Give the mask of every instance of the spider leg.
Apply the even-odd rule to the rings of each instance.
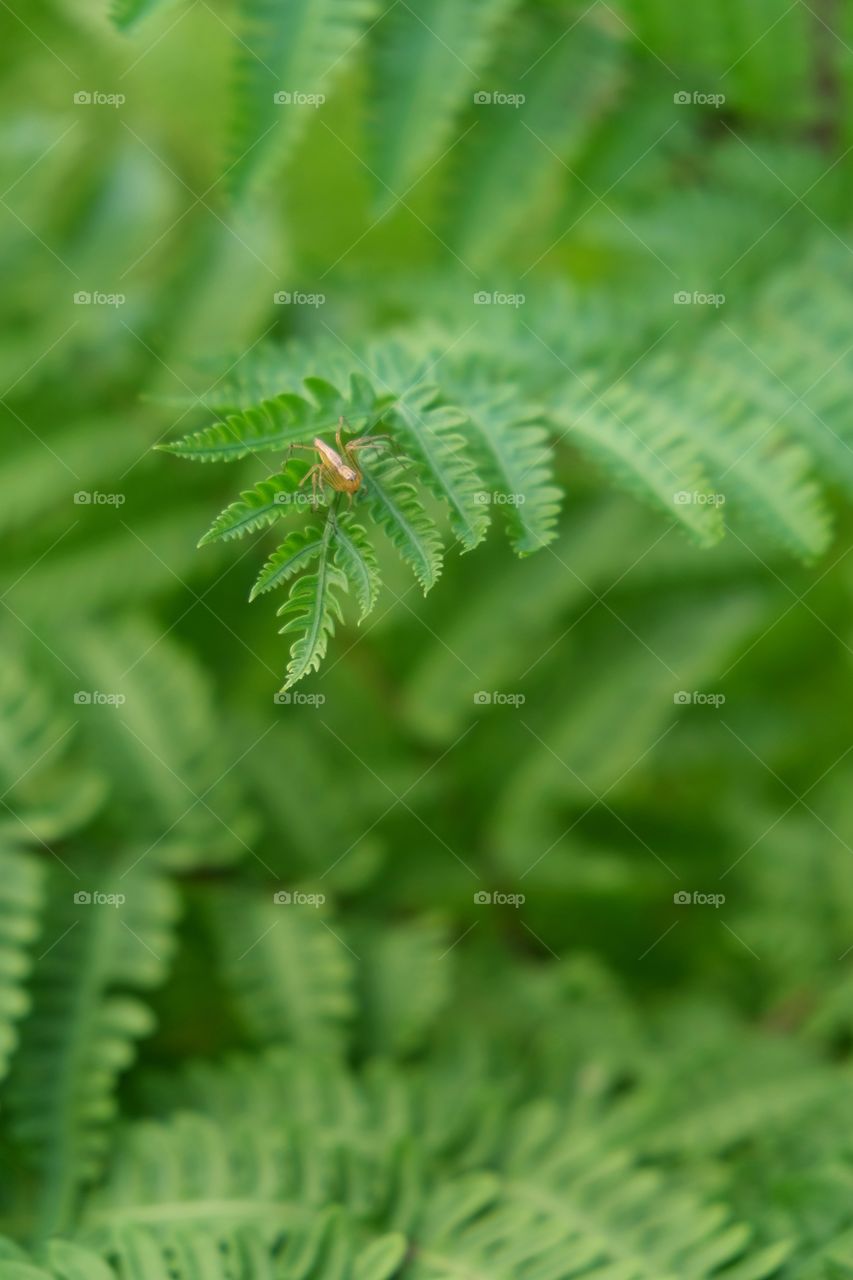
[[[322,469],[322,463],[315,463],[305,474],[299,482],[298,488],[301,488],[311,476],[313,482],[317,473]]]
[[[375,436],[364,436],[347,442],[344,448],[344,455],[353,466],[357,466],[357,455],[361,450],[377,446],[380,450],[390,449],[397,454],[395,443],[391,436],[383,435]]]
[[[387,443],[389,447],[394,444],[392,435],[386,433],[378,434],[370,434],[348,441],[346,445],[346,449],[359,449],[367,447],[379,442],[384,444]]]
[[[312,480],[312,502],[315,512],[320,504],[320,498],[323,475],[323,468],[321,464],[317,464]]]
[[[407,460],[400,451],[396,441],[391,435],[385,434],[363,436],[348,442],[345,447],[345,455],[353,466],[357,466],[356,457],[359,451],[377,445],[382,449],[390,449],[398,463],[405,464]]]

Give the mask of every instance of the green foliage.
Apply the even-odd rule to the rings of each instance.
[[[851,184],[853,3],[722,0],[680,6],[655,0],[241,0],[236,4],[49,0],[8,14],[0,152],[4,318],[0,334],[2,584],[0,605],[0,1280],[834,1280],[853,1276],[851,756]],[[367,436],[352,501],[324,481],[312,506],[313,441],[335,448]]]

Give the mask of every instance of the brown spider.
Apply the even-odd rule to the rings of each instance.
[[[312,484],[312,503],[316,509],[319,504],[319,495],[322,482],[328,483],[333,490],[347,494],[350,506],[363,481],[363,473],[358,464],[357,455],[362,450],[373,447],[394,448],[394,443],[388,434],[368,435],[344,442],[341,435],[346,421],[341,416],[336,434],[337,451],[319,437],[315,437],[311,444],[294,443],[289,446],[288,454],[295,449],[304,449],[318,454],[320,460],[311,467],[299,483],[299,489],[311,478]]]

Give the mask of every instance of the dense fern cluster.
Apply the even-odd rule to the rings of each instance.
[[[0,1280],[839,1280],[853,1276],[851,760],[851,381],[850,98],[851,2],[600,0],[210,0],[43,1],[5,6],[0,220],[6,318],[0,338],[2,588],[0,604]],[[364,454],[353,504],[324,486],[315,510],[304,481],[315,436],[331,445],[350,432],[390,439]]]

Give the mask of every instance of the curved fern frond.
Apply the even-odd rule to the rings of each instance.
[[[170,883],[141,869],[121,875],[118,863],[107,869],[90,862],[78,865],[76,878],[63,869],[54,872],[42,937],[44,949],[34,964],[31,1008],[21,1028],[20,1043],[9,1080],[8,1099],[13,1135],[43,1170],[40,1231],[48,1232],[66,1224],[78,1189],[97,1174],[106,1150],[107,1128],[117,1110],[114,1084],[133,1059],[135,1042],[153,1029],[150,1011],[132,991],[148,991],[166,976],[178,906]]]
[[[461,429],[466,417],[458,410],[438,402],[439,388],[419,385],[400,395],[388,412],[389,423],[395,426],[407,453],[421,464],[419,469],[426,486],[449,506],[451,527],[465,552],[471,550],[485,538],[490,522],[488,508],[481,500],[481,488],[476,471],[464,451],[464,438]]]
[[[377,931],[373,926],[359,935],[355,943],[361,959],[355,974],[358,981],[362,1013],[359,1022],[360,1038],[367,1052],[395,1056],[414,1051],[422,1047],[449,997],[452,972],[447,959],[448,941],[446,929],[433,920],[422,920]]]
[[[315,558],[323,553],[326,545],[326,533],[313,526],[309,526],[303,529],[290,532],[285,540],[269,558],[263,567],[250,593],[250,601],[282,584],[289,578],[309,565]]]
[[[333,927],[326,923],[317,895],[289,889],[267,892],[265,901],[256,894],[224,892],[213,900],[213,918],[226,981],[235,998],[240,1017],[256,1044],[288,1043],[314,1049],[340,1048],[345,1027],[353,1013],[352,981],[355,957]]]
[[[494,261],[497,254],[514,236],[524,233],[525,223],[570,175],[565,167],[587,138],[618,83],[621,63],[620,30],[606,30],[599,11],[588,10],[573,23],[569,40],[565,28],[534,15],[529,33],[521,26],[511,49],[492,69],[493,81],[487,85],[488,102],[476,107],[476,126],[454,157],[458,173],[464,174],[465,200],[455,201],[451,242],[464,262],[476,267]],[[492,99],[493,90],[522,98],[520,106]]]
[[[499,27],[517,0],[475,0],[463,8],[448,0],[428,0],[416,9],[400,3],[386,12],[372,34],[373,58],[376,89],[373,117],[374,155],[373,167],[382,186],[377,196],[381,209],[397,196],[402,196],[419,174],[426,172],[445,147],[455,118],[465,106],[490,55]]]
[[[673,415],[668,404],[646,400],[642,389],[620,383],[605,388],[586,378],[584,386],[574,381],[560,390],[553,416],[569,444],[573,444],[609,472],[623,488],[675,518],[700,545],[712,545],[724,535],[721,502],[712,491],[697,448],[682,429],[683,414]]]
[[[30,949],[40,930],[40,912],[43,901],[43,869],[35,859],[27,854],[0,850],[0,1080],[4,1076],[17,1041],[16,1025],[30,1006],[25,983],[31,967]]]
[[[464,434],[482,470],[483,482],[492,489],[480,495],[501,508],[513,547],[520,556],[542,548],[555,538],[562,491],[553,483],[553,453],[540,413],[521,404],[513,388],[497,391],[475,386],[467,390],[460,385],[458,402],[466,415]]]
[[[375,554],[362,526],[336,517],[333,532],[336,564],[344,573],[360,610],[359,622],[363,621],[375,606],[380,586],[379,569]]]
[[[309,441],[314,434],[336,428],[340,416],[353,423],[362,423],[373,419],[383,403],[363,377],[352,376],[347,394],[342,394],[331,384],[316,378],[306,379],[304,385],[310,397],[287,392],[282,393],[200,430],[190,433],[178,441],[157,445],[156,449],[199,462],[237,461],[253,454],[271,450],[283,450],[290,444]]]
[[[690,423],[700,453],[706,460],[712,482],[756,528],[768,546],[783,545],[805,560],[812,559],[827,547],[831,535],[828,516],[816,483],[810,478],[811,459],[805,450],[791,442],[773,421],[762,421],[750,406],[746,409],[731,397],[725,384],[700,385],[688,375],[690,412],[695,421]],[[643,382],[651,386],[653,413],[684,416],[684,403],[674,401],[675,370],[670,360],[661,359],[644,370]]]
[[[199,547],[218,540],[234,540],[272,524],[287,514],[289,504],[298,490],[297,480],[292,472],[282,471],[259,482],[252,488],[242,492],[238,501],[228,506],[215,520],[208,531],[198,542]]]
[[[319,666],[326,653],[329,637],[334,634],[335,624],[343,621],[342,609],[336,592],[349,590],[345,573],[331,563],[333,516],[330,511],[323,534],[322,544],[319,550],[319,563],[315,571],[298,579],[292,586],[287,600],[277,611],[278,617],[288,617],[288,621],[280,629],[280,634],[296,634],[297,638],[292,645],[283,692]]]
[[[265,161],[269,152],[286,161],[318,105],[320,110],[333,79],[339,75],[349,54],[356,46],[377,9],[376,0],[295,0],[284,7],[275,0],[241,0],[240,10],[236,96],[232,149],[234,158],[227,172],[229,184],[235,193],[241,192],[256,169]],[[304,94],[315,100],[305,102]]]
[[[116,27],[123,31],[128,31],[162,4],[163,0],[112,0],[110,15]]]
[[[7,652],[0,673],[0,837],[8,845],[25,846],[67,836],[91,817],[104,797],[104,781],[97,773],[68,759],[79,726],[58,712],[48,690],[16,652],[10,635],[4,636]]]
[[[147,859],[171,867],[230,862],[244,853],[254,828],[231,768],[233,761],[217,728],[209,687],[198,665],[153,623],[130,619],[104,627],[89,626],[74,629],[55,642],[76,674],[75,691],[81,690],[77,733],[91,760],[112,780],[111,817],[116,828],[129,824],[143,848],[152,847]]]
[[[391,458],[373,463],[364,463],[363,468],[366,479],[366,494],[364,500],[377,523],[383,528],[400,555],[411,566],[426,595],[440,575],[443,561],[443,546],[436,526],[423,509],[414,486],[400,479],[399,465]]]

